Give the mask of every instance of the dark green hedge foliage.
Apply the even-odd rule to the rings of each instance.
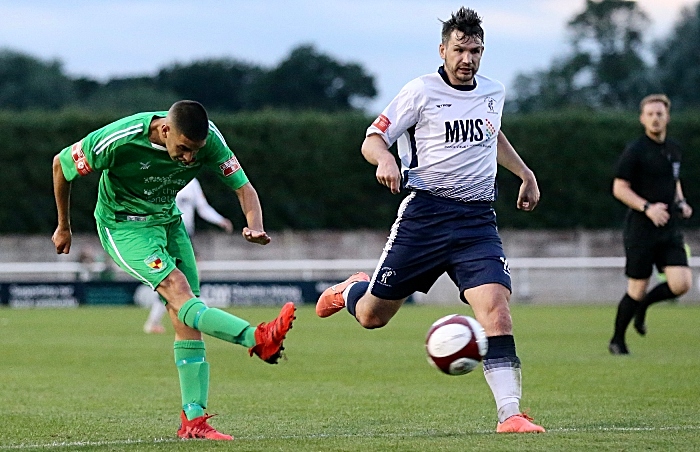
[[[578,228],[595,229],[620,227],[627,207],[612,197],[611,190],[617,160],[625,146],[644,132],[636,114],[602,113],[573,111],[505,117],[503,131],[525,161],[536,174],[542,195],[541,203],[534,212],[527,214],[518,211],[514,207],[519,181],[505,170],[499,170],[499,199],[496,206],[500,227],[564,229]],[[696,113],[673,114],[668,134],[680,141],[684,149],[681,177],[685,194],[690,204],[700,208],[700,114]],[[700,214],[685,222],[687,226],[697,226],[700,222]]]
[[[359,151],[366,128],[373,119],[359,114],[289,113],[271,112],[212,116],[246,170],[262,201],[266,228],[271,231],[289,229],[389,229],[402,196],[393,196],[375,181],[373,166],[364,161]],[[532,213],[518,212],[515,205],[519,183],[507,170],[499,169],[499,199],[496,203],[500,228],[579,228],[618,228],[626,210],[610,193],[615,161],[626,144],[642,132],[635,114],[605,114],[585,112],[558,112],[546,114],[504,117],[503,129],[522,157],[536,173],[542,194],[540,206]],[[0,176],[3,192],[0,202],[0,233],[51,233],[55,227],[56,216],[52,190],[51,163],[55,153],[117,117],[68,111],[60,113],[27,112],[19,114],[0,111],[0,133],[2,137]],[[685,149],[682,177],[687,199],[700,210],[700,150],[700,114],[674,114],[669,133],[681,142]],[[74,182],[72,196],[72,223],[74,232],[94,230],[93,212],[99,177],[92,175]],[[208,173],[199,177],[211,204],[223,214],[232,218],[239,229],[244,225],[235,195]],[[696,218],[689,221],[695,227],[700,221]]]

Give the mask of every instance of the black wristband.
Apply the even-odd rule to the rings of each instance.
[[[651,205],[650,202],[646,201],[643,207],[642,212],[646,212],[647,210],[650,206]]]

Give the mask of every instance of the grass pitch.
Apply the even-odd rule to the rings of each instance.
[[[523,365],[523,405],[549,433],[538,435],[495,435],[495,405],[480,369],[460,378],[443,375],[427,364],[423,346],[425,333],[433,320],[453,312],[470,313],[468,308],[456,304],[448,307],[405,306],[386,328],[366,332],[344,312],[327,319],[317,319],[311,306],[301,307],[286,343],[288,360],[273,367],[249,356],[244,348],[207,338],[208,361],[212,364],[209,412],[221,414],[210,421],[216,429],[236,436],[235,442],[178,441],[176,437],[180,400],[177,375],[172,356],[172,335],[149,336],[140,331],[147,312],[137,308],[105,308],[0,310],[0,397],[4,403],[0,428],[0,450],[185,450],[420,451],[455,450],[519,451],[548,450],[700,450],[700,327],[700,305],[654,305],[648,315],[649,334],[645,339],[628,332],[631,357],[615,357],[606,352],[615,310],[614,306],[512,306],[516,342]],[[254,324],[276,316],[274,308],[237,308],[232,311]]]

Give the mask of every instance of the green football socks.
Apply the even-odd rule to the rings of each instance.
[[[205,359],[205,346],[203,341],[197,340],[182,340],[174,342],[174,356],[179,376],[182,401],[182,407],[188,420],[205,415],[204,410],[207,405],[209,385],[209,364]]]
[[[233,343],[242,345],[246,347],[251,347],[255,345],[254,328],[246,321],[222,310],[215,308],[209,308],[203,302],[196,298],[192,298],[185,303],[179,311],[178,316],[179,320],[188,326],[208,335]]]

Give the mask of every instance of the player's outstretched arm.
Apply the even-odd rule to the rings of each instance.
[[[271,239],[264,230],[262,211],[261,205],[256,191],[250,182],[235,190],[235,192],[247,221],[247,227],[244,227],[242,234],[247,241],[263,245],[270,243]]]
[[[69,254],[72,239],[72,235],[70,225],[70,199],[71,183],[67,181],[64,175],[58,155],[53,158],[53,180],[54,192],[58,216],[58,225],[52,237],[52,240],[56,248],[58,254]]]
[[[517,208],[526,211],[532,211],[537,205],[540,198],[540,194],[537,182],[534,173],[530,170],[517,153],[501,130],[499,131],[497,145],[497,162],[517,176],[522,180],[517,201]]]
[[[389,188],[394,195],[400,192],[401,176],[398,166],[394,157],[388,149],[388,147],[384,140],[377,134],[373,134],[365,138],[361,150],[364,157],[367,161],[377,167],[376,174],[376,178],[379,183]]]

